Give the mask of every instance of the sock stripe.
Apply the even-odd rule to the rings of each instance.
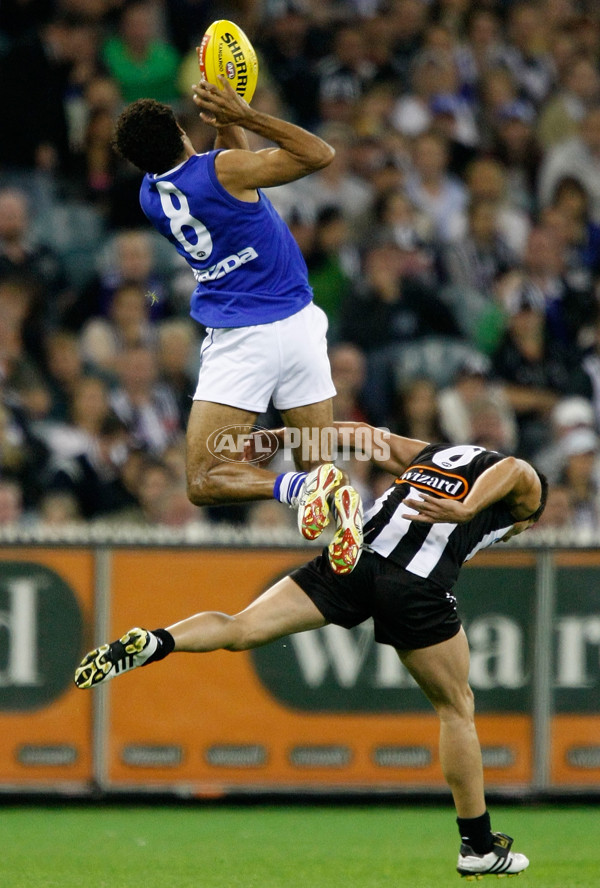
[[[304,483],[307,473],[305,472],[287,472],[279,475],[274,483],[273,496],[281,502],[290,505],[294,505],[295,500],[299,494]]]

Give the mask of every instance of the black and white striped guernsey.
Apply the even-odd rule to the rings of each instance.
[[[453,586],[463,563],[481,549],[491,545],[502,538],[515,522],[505,504],[498,502],[488,507],[464,524],[445,523],[425,524],[401,517],[413,511],[401,504],[409,495],[418,497],[420,492],[462,501],[483,472],[504,458],[502,454],[471,445],[427,445],[417,456],[408,468],[376,502],[365,515],[365,549],[373,551],[420,577],[428,578],[447,589]]]

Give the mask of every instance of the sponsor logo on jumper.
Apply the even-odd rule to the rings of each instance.
[[[199,282],[205,282],[219,279],[236,270],[247,263],[259,257],[257,253],[252,247],[245,247],[236,254],[231,255],[205,270],[194,270],[194,278]]]
[[[408,482],[414,487],[430,492],[435,492],[444,498],[459,499],[467,493],[468,485],[464,478],[458,475],[444,472],[424,466],[411,466],[395,483]]]

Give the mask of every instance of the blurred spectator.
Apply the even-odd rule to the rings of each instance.
[[[16,481],[0,479],[0,526],[11,525],[16,525],[20,523],[24,516],[22,493],[20,486]]]
[[[506,415],[501,406],[493,399],[484,397],[481,401],[477,401],[472,405],[471,416],[471,435],[469,440],[475,445],[481,446],[489,450],[496,451],[506,454],[513,454],[516,448],[516,435],[512,435],[512,430],[505,421]]]
[[[600,98],[600,79],[597,67],[591,59],[584,57],[575,58],[564,73],[563,88],[547,101],[541,110],[536,128],[537,136],[542,148],[546,150],[567,139],[577,136],[579,126],[586,113]]]
[[[414,58],[410,82],[410,91],[399,98],[393,110],[391,120],[395,128],[404,135],[413,138],[425,133],[431,126],[432,120],[431,103],[435,96],[440,95],[451,97],[458,97],[459,87],[458,73],[455,61],[450,53],[437,51],[432,49],[425,49]],[[472,126],[472,120],[467,119],[468,132]]]
[[[540,520],[536,524],[536,528],[540,530],[552,529],[563,530],[570,530],[574,525],[568,486],[561,484],[556,484],[550,486],[545,508]]]
[[[535,467],[545,474],[551,484],[557,483],[563,464],[563,441],[571,432],[582,429],[594,431],[596,424],[594,410],[591,402],[586,398],[575,396],[559,400],[551,412],[550,421],[551,439],[547,446],[534,454],[533,460]]]
[[[296,190],[298,194],[304,195],[316,214],[326,207],[337,207],[343,215],[353,237],[357,237],[364,223],[372,201],[372,190],[369,184],[355,175],[351,170],[350,144],[355,140],[354,130],[344,125],[330,124],[320,132],[321,136],[335,148],[336,156],[329,165],[297,184]]]
[[[0,56],[0,103],[3,113],[2,137],[0,141],[0,167],[23,173],[36,169],[47,173],[66,163],[69,153],[67,123],[63,95],[69,67],[68,50],[70,35],[70,21],[63,16],[57,16],[36,27],[33,19],[21,38],[8,42]]]
[[[517,298],[518,294],[527,294],[531,300],[538,300],[545,310],[547,319],[547,331],[550,338],[568,346],[577,347],[581,331],[592,326],[595,321],[597,309],[596,301],[587,281],[566,277],[566,253],[565,244],[550,227],[541,225],[533,228],[529,234],[521,267],[507,274],[500,285],[505,301]]]
[[[31,385],[31,394],[35,391],[36,381],[25,382],[21,390],[11,391],[0,385],[0,478],[14,480],[19,485],[24,506],[28,509],[35,505],[43,488],[43,474],[49,454],[48,449],[34,432],[33,411],[29,411],[28,397],[30,393],[25,386]]]
[[[161,459],[170,469],[178,486],[185,488],[186,482],[186,443],[184,433],[169,445],[162,455]]]
[[[79,337],[74,333],[66,330],[57,330],[48,334],[45,343],[45,380],[51,392],[52,400],[51,417],[55,419],[66,420],[69,413],[69,407],[77,386],[86,373],[81,353]]]
[[[22,471],[25,455],[23,447],[23,437],[18,426],[14,421],[10,411],[6,406],[0,403],[0,477],[18,477]]]
[[[413,205],[403,190],[398,188],[388,190],[377,198],[373,210],[373,221],[377,228],[377,236],[394,243],[407,254],[410,254],[411,261],[404,264],[406,275],[432,279],[433,271],[433,251],[430,246],[433,239],[433,228],[427,216]]]
[[[593,530],[600,528],[600,440],[594,432],[588,429],[577,429],[566,435],[561,444],[563,467],[559,480],[560,484],[565,486],[569,500],[572,527]]]
[[[367,418],[361,403],[361,395],[366,379],[366,362],[363,352],[355,346],[348,343],[340,343],[330,348],[329,354],[333,381],[337,392],[333,400],[334,418],[339,421],[366,421]]]
[[[130,432],[134,446],[145,449],[155,455],[161,455],[182,428],[182,423],[175,398],[170,389],[158,379],[158,368],[154,353],[148,348],[141,346],[131,346],[124,349],[117,360],[118,384],[110,396],[111,405],[116,414]]]
[[[45,418],[32,422],[31,431],[49,450],[51,459],[56,460],[67,459],[92,450],[105,420],[109,413],[108,387],[101,379],[91,376],[83,376],[74,382],[67,410],[67,414],[62,421]]]
[[[48,492],[41,499],[38,508],[38,513],[39,523],[46,527],[59,528],[82,520],[77,500],[71,493],[65,492]]]
[[[595,106],[588,111],[582,120],[576,136],[560,142],[545,154],[539,173],[539,200],[543,206],[550,204],[559,181],[567,176],[576,178],[589,194],[591,203],[591,215],[594,222],[600,223],[600,106]]]
[[[285,103],[290,109],[295,122],[303,126],[314,127],[318,120],[317,104],[318,88],[318,78],[312,69],[310,53],[311,39],[310,19],[301,4],[287,2],[279,5],[265,23],[265,33],[258,42],[258,46],[264,57],[268,69]]]
[[[157,11],[155,5],[147,0],[134,0],[122,6],[118,32],[105,40],[102,52],[103,61],[118,84],[124,101],[130,103],[139,98],[147,97],[168,103],[176,101],[178,97],[175,86],[180,58],[176,48],[158,37]]]
[[[542,103],[547,97],[554,84],[554,67],[550,56],[546,48],[547,24],[539,4],[533,0],[519,0],[510,6],[508,14],[508,42],[501,55],[501,59],[514,76],[522,94],[536,105]]]
[[[41,334],[39,325],[35,324],[35,310],[37,303],[38,290],[30,278],[23,279],[18,277],[13,278],[0,279],[0,376],[10,390],[21,389],[25,385],[39,380],[39,343],[38,338]]]
[[[387,242],[376,246],[367,251],[364,262],[364,269],[359,284],[344,302],[340,326],[340,340],[353,343],[368,352],[393,343],[411,342],[425,335],[435,333],[451,336],[460,336],[459,329],[450,311],[431,289],[415,278],[405,278],[403,271],[405,259],[403,251],[395,244]]]
[[[498,232],[516,256],[520,256],[523,252],[530,227],[529,216],[511,201],[507,189],[506,172],[502,164],[492,158],[482,157],[476,160],[467,168],[465,179],[471,202],[475,202],[478,198],[491,200],[497,204],[497,218]],[[466,215],[464,212],[453,234],[453,239],[462,236],[466,230]]]
[[[471,6],[465,22],[465,39],[461,47],[464,67],[469,71],[468,80],[473,85],[479,85],[484,75],[496,66],[501,56],[503,45],[502,31],[500,18],[493,8],[486,7],[476,4]]]
[[[445,442],[447,439],[441,425],[441,420],[436,386],[432,381],[426,378],[415,378],[401,385],[397,393],[397,400],[390,430],[400,435],[428,442]]]
[[[108,214],[110,192],[113,187],[118,167],[118,161],[111,144],[114,126],[114,112],[108,108],[97,107],[91,109],[84,122],[82,137],[74,163],[73,183],[78,182],[74,189],[76,196],[93,203],[102,215]]]
[[[56,321],[69,298],[69,289],[64,263],[54,250],[33,235],[33,215],[30,210],[28,197],[24,191],[14,188],[0,189],[0,281],[9,278],[18,278],[25,283],[29,281],[32,302],[30,306],[31,324],[26,333],[26,340],[36,359],[40,359],[40,347],[41,329]]]
[[[388,94],[397,92],[402,82],[398,62],[394,54],[395,30],[390,24],[389,14],[377,0],[375,0],[373,11],[368,16],[361,18],[360,25],[364,38],[366,59],[373,69],[372,83],[386,87]],[[363,94],[366,89],[363,84]]]
[[[363,92],[373,79],[376,70],[367,57],[367,49],[362,29],[359,25],[347,24],[337,28],[333,35],[332,52],[319,61],[315,67],[318,80],[318,102],[319,116],[325,123],[329,121],[350,122],[354,114],[356,106]]]
[[[595,415],[595,422],[596,428],[600,429],[600,316],[597,316],[593,330],[592,340],[584,355],[582,363],[583,369],[590,381],[592,389],[592,399]],[[598,291],[599,284],[596,284],[596,291]]]
[[[519,96],[517,86],[514,78],[510,71],[504,67],[498,65],[487,70],[482,74],[478,92],[479,105],[478,110],[478,117],[479,131],[481,135],[481,147],[487,151],[491,150],[493,143],[493,138],[496,128],[500,109],[509,106],[517,100]]]
[[[494,373],[504,385],[505,393],[517,416],[519,430],[518,453],[528,459],[542,447],[549,443],[548,416],[560,398],[569,395],[591,396],[591,386],[573,350],[550,338],[547,328],[544,305],[531,294],[526,293],[516,293],[509,307],[510,318],[507,331],[494,356]]]
[[[71,16],[65,50],[68,67],[63,88],[63,99],[67,123],[70,153],[76,153],[83,145],[86,121],[88,117],[86,91],[93,79],[103,73],[99,58],[99,52],[101,33],[99,26],[88,18]]]
[[[340,311],[342,302],[351,285],[352,278],[358,270],[359,260],[357,251],[350,245],[348,227],[341,211],[335,207],[325,207],[318,213],[314,229],[314,237],[310,250],[305,254],[309,275],[309,282],[313,290],[315,303],[321,307],[327,315],[330,323],[329,336],[330,340],[334,338],[338,328]]]
[[[426,25],[427,5],[419,0],[396,0],[387,13],[386,18],[394,38],[393,43],[393,55],[394,65],[402,82],[408,79],[411,74],[416,57],[422,47],[423,33]]]
[[[108,311],[108,317],[93,317],[83,325],[80,338],[81,350],[84,359],[95,368],[108,373],[115,373],[119,355],[129,347],[153,345],[157,335],[149,320],[150,304],[145,290],[137,284],[125,283],[115,289]]]
[[[95,438],[100,432],[104,422],[109,413],[109,390],[107,384],[100,378],[96,376],[86,376],[77,382],[74,388],[70,405],[70,421],[75,428],[81,430],[87,434],[89,438]]]
[[[536,206],[536,195],[537,175],[540,159],[540,153],[534,132],[535,112],[533,106],[525,102],[518,100],[502,106],[498,111],[493,148],[493,155],[504,165],[507,197],[513,205],[529,212],[533,212]]]
[[[462,97],[442,93],[433,96],[430,103],[431,120],[430,131],[437,132],[445,139],[448,153],[448,171],[451,175],[462,177],[467,166],[477,155],[477,145],[479,141],[479,136],[470,104]]]
[[[159,323],[158,329],[157,357],[159,378],[168,387],[176,402],[182,427],[187,425],[187,420],[197,383],[200,359],[200,348],[195,325],[191,320],[181,319],[169,319]]]
[[[125,425],[114,414],[110,414],[104,419],[99,433],[90,450],[68,459],[56,459],[49,465],[47,473],[47,490],[54,492],[66,492],[75,498],[81,515],[86,519],[102,516],[121,510],[133,503],[133,498],[123,483],[120,471],[127,457],[127,451],[129,444],[129,434]]]
[[[406,177],[406,192],[412,203],[427,215],[434,227],[436,237],[443,242],[451,241],[458,225],[458,219],[465,209],[467,202],[467,192],[463,184],[459,180],[448,173],[448,152],[446,140],[438,133],[426,132],[415,139],[412,154],[413,169]]]
[[[148,298],[150,318],[155,319],[170,314],[169,299],[169,277],[158,270],[155,252],[155,242],[149,232],[141,230],[128,230],[117,233],[107,244],[100,259],[98,270],[90,282],[80,294],[65,316],[64,321],[71,329],[77,329],[89,318],[97,316],[107,316],[116,290],[124,284],[131,284],[143,289]],[[193,288],[190,283],[190,293]]]
[[[590,214],[590,202],[589,195],[579,181],[571,177],[565,177],[557,185],[551,208],[561,214],[563,221],[563,230],[566,252],[565,258],[567,279],[572,280],[575,275],[579,286],[591,286],[593,277],[597,277],[600,272],[600,225],[592,221]],[[551,224],[543,212],[542,219],[547,224]]]
[[[109,516],[110,523],[123,523],[146,526],[157,526],[162,524],[165,504],[168,496],[175,488],[175,479],[169,467],[159,459],[145,455],[138,468],[137,477],[137,485],[135,491],[137,503]]]
[[[453,385],[442,390],[438,397],[441,427],[447,440],[456,444],[469,442],[482,444],[483,439],[495,444],[493,448],[508,453],[514,453],[517,445],[517,428],[515,414],[508,402],[501,386],[489,380],[490,368],[490,361],[482,356],[466,360],[461,364],[454,380]]]
[[[464,237],[446,246],[441,255],[442,273],[442,281],[461,290],[469,288],[490,299],[497,279],[517,264],[517,257],[500,232],[499,207],[497,201],[484,197],[475,197],[469,204],[467,212],[467,230]]]

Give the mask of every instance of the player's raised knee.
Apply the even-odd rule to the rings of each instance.
[[[187,495],[189,500],[196,506],[208,506],[217,504],[221,502],[219,486],[211,475],[210,470],[196,474],[192,477],[188,477],[187,482]]]

